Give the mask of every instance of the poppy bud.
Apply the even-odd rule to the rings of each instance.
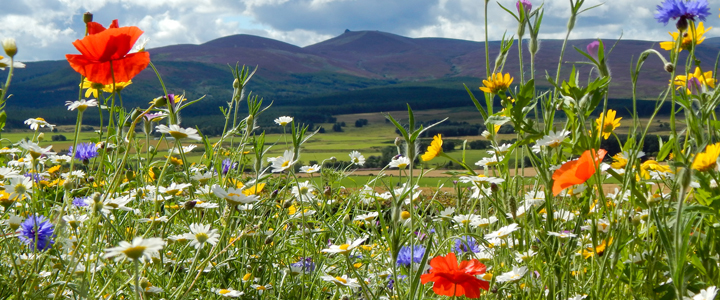
[[[83,16],[83,22],[87,24],[88,23],[93,21],[93,14],[89,12],[85,12]]]
[[[186,210],[190,210],[194,208],[197,203],[197,202],[193,200],[194,201],[188,201],[184,203],[184,207]]]
[[[5,52],[8,56],[12,58],[13,57],[17,54],[17,46],[14,38],[7,38],[2,41],[2,45]]]
[[[671,63],[667,63],[664,65],[664,69],[669,73],[672,73],[674,70],[674,65]]]

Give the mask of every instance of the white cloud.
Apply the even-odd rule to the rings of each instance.
[[[181,43],[203,43],[223,36],[241,33],[252,34],[275,39],[301,46],[312,44],[339,35],[345,30],[379,30],[412,37],[442,37],[480,41],[484,40],[484,1],[472,0],[226,0],[17,0],[4,4],[0,22],[0,37],[15,37],[20,47],[19,60],[62,59],[65,53],[76,53],[70,42],[83,36],[82,14],[86,11],[94,12],[96,21],[106,25],[113,19],[119,19],[121,26],[138,25],[151,40],[149,48]],[[581,14],[570,38],[593,38],[616,39],[623,33],[623,39],[664,40],[669,38],[667,32],[674,30],[673,26],[658,24],[653,17],[656,5],[662,1],[627,0],[623,1],[606,1],[600,6]],[[568,0],[544,0],[545,16],[541,31],[541,39],[564,38],[569,9]],[[488,8],[490,40],[497,40],[506,32],[510,35],[516,32],[515,20],[494,1],[490,1]],[[715,11],[720,5],[720,0],[709,0],[713,12],[705,26],[713,26],[718,20]],[[514,10],[516,0],[498,0],[509,9]],[[604,0],[586,0],[584,8],[599,4]],[[714,29],[705,36],[720,36]],[[536,8],[541,1],[533,0]]]

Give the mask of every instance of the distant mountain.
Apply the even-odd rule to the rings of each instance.
[[[440,38],[410,38],[379,31],[347,31],[341,35],[313,45],[301,47],[266,38],[249,35],[236,35],[224,37],[199,45],[183,44],[150,49],[151,59],[158,69],[169,92],[179,94],[184,92],[191,100],[205,95],[205,105],[197,105],[186,113],[187,120],[200,120],[219,113],[217,107],[223,105],[231,96],[232,77],[228,66],[239,64],[259,68],[248,89],[281,107],[300,107],[314,103],[327,108],[318,113],[329,115],[336,113],[347,99],[366,102],[363,111],[373,111],[372,99],[358,99],[358,95],[373,95],[378,98],[380,90],[391,96],[393,89],[406,89],[396,94],[405,98],[392,98],[398,109],[402,109],[404,102],[421,103],[443,99],[429,99],[428,89],[436,89],[449,97],[466,98],[466,102],[451,102],[455,105],[470,105],[462,83],[477,91],[486,73],[484,43],[471,41]],[[57,111],[66,100],[77,99],[79,76],[63,61],[27,62],[27,68],[16,71],[10,91],[14,96],[8,103],[8,110],[24,109],[17,114],[11,114],[14,125],[19,120],[54,109],[56,123],[74,123],[74,114]],[[620,40],[608,58],[613,78],[610,97],[620,99],[631,97],[630,73],[631,65],[644,50],[652,48],[667,56],[667,51],[660,50],[656,42],[629,40]],[[145,106],[148,101],[163,93],[157,77],[149,67],[134,79],[134,84],[122,93],[125,106]],[[643,67],[638,94],[641,98],[654,99],[666,86],[669,78],[659,58],[651,54]],[[549,87],[544,74],[555,76],[562,40],[542,40],[536,62],[535,76],[540,87]],[[709,38],[697,48],[696,55],[706,67],[712,67],[720,49],[720,38]],[[593,40],[571,40],[565,53],[562,78],[567,78],[573,63],[587,60],[572,48],[583,49]],[[520,82],[516,40],[508,55],[504,72],[510,72],[515,78],[515,83]],[[530,56],[526,48],[523,52],[523,73],[526,81],[530,78]],[[498,41],[489,43],[492,68],[500,46]],[[588,65],[575,64],[584,81],[592,72]],[[616,41],[604,40],[607,49],[611,48]],[[381,89],[355,95],[357,90]],[[383,109],[391,109],[387,101],[383,101]]]

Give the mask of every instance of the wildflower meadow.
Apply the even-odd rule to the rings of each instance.
[[[466,299],[715,299],[720,281],[720,165],[720,122],[717,117],[720,93],[716,87],[717,61],[700,61],[693,53],[717,19],[706,0],[666,0],[655,4],[657,26],[669,28],[668,41],[660,43],[661,51],[651,49],[635,54],[631,74],[633,93],[630,117],[621,117],[607,106],[612,74],[629,71],[613,69],[606,59],[616,41],[596,40],[581,49],[567,47],[568,38],[583,12],[593,9],[581,0],[571,0],[566,33],[556,70],[535,70],[545,9],[542,4],[523,1],[478,2],[478,6],[499,5],[517,20],[516,32],[505,36],[496,57],[485,56],[486,76],[466,85],[468,104],[476,107],[488,130],[481,135],[492,145],[489,155],[476,162],[452,157],[443,151],[443,135],[435,135],[429,146],[421,146],[420,136],[431,127],[418,124],[409,105],[405,115],[384,115],[397,128],[397,155],[363,187],[346,187],[341,182],[367,161],[358,150],[306,166],[300,163],[305,143],[317,134],[288,115],[273,120],[284,133],[279,140],[269,140],[257,123],[273,105],[247,89],[256,69],[239,65],[230,68],[234,81],[227,83],[233,95],[216,114],[226,122],[222,134],[214,139],[182,123],[182,112],[203,105],[203,99],[188,99],[180,91],[168,90],[141,38],[143,29],[114,20],[95,20],[85,13],[86,35],[70,43],[78,50],[65,58],[78,75],[78,99],[57,99],[57,104],[77,113],[72,147],[63,152],[44,142],[44,133],[54,128],[52,115],[25,120],[33,138],[12,141],[0,134],[0,299]],[[122,90],[133,89],[132,78],[149,67],[158,76],[157,96],[140,109],[122,106]],[[0,93],[0,129],[13,112],[4,110],[6,101],[28,101],[12,97],[12,73],[25,65],[13,59],[23,46],[4,38],[0,68],[8,75]],[[642,122],[636,108],[638,82],[647,72],[666,75],[666,88],[657,91],[655,111]],[[663,106],[670,106],[670,136],[660,140],[658,153],[643,153],[649,127]],[[443,157],[462,169],[448,171],[453,184],[422,188],[419,183],[430,170],[422,164]],[[84,114],[100,115],[101,125],[89,142],[79,142]],[[520,72],[515,77],[504,71],[507,56],[519,54]],[[498,129],[508,123],[516,129],[514,142],[499,142]],[[617,140],[622,149],[614,154],[600,146],[605,140]],[[567,51],[578,51],[586,60],[569,63],[562,60]],[[629,125],[628,138],[622,142],[616,131],[621,124]],[[574,64],[592,65],[592,73],[577,73]],[[489,53],[487,27],[493,16],[485,16],[485,53]],[[200,159],[188,160],[188,153],[201,151]],[[663,64],[644,63],[649,57],[659,58]],[[538,88],[538,81],[549,82],[551,88]],[[514,42],[521,53],[509,53]]]

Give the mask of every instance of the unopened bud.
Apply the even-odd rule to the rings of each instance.
[[[253,115],[249,115],[247,118],[247,122],[248,126],[252,126],[252,125],[254,122],[254,117]]]
[[[7,38],[2,41],[2,45],[5,52],[8,56],[12,58],[13,57],[17,54],[17,47],[15,39],[11,38]]]
[[[92,195],[93,202],[97,203],[101,201],[101,194],[97,192]]]
[[[672,73],[674,70],[674,65],[671,63],[666,63],[664,67],[664,68],[668,73]]]
[[[38,138],[38,141],[43,141],[45,136],[44,133],[40,132],[42,133],[39,133],[37,140]]]
[[[167,104],[167,99],[165,96],[161,96],[156,98],[151,101],[151,104],[155,104],[155,106],[159,107],[166,106]]]
[[[237,89],[241,87],[240,81],[236,78],[233,82],[233,88]]]
[[[346,225],[350,224],[351,220],[349,216],[350,215],[345,215],[345,217],[343,219],[343,224]]]
[[[640,216],[636,216],[632,218],[632,221],[631,219],[633,225],[636,226],[640,225],[641,221],[641,217]]]
[[[680,17],[676,24],[676,28],[681,32],[685,32],[683,31],[687,30],[688,26],[687,18],[683,16],[684,17]]]
[[[67,191],[68,191],[74,188],[74,181],[70,179],[67,179],[63,184],[64,189]]]
[[[135,173],[133,171],[129,170],[128,169],[125,173],[125,176],[128,181],[131,181],[135,179]]]
[[[328,197],[332,195],[332,190],[330,186],[325,186],[324,191],[324,195]]]
[[[268,244],[271,244],[272,243],[274,238],[273,237],[271,234],[270,236],[266,237],[266,240],[265,238],[264,242],[266,245]]]
[[[402,143],[402,139],[400,137],[396,137],[394,142],[395,146],[400,147]]]
[[[293,201],[292,200],[288,200],[284,202],[283,207],[284,209],[288,209],[289,208],[293,205]]]
[[[184,207],[186,210],[190,210],[194,208],[197,203],[197,202],[193,200],[191,201],[187,201],[184,203]]]
[[[83,22],[87,24],[88,23],[93,21],[93,14],[89,12],[85,12],[83,16]]]
[[[95,180],[94,176],[89,176],[86,180],[88,181],[86,182],[93,183]]]
[[[279,190],[275,189],[277,190],[275,190],[271,193],[270,198],[272,199],[276,198],[279,192]]]

